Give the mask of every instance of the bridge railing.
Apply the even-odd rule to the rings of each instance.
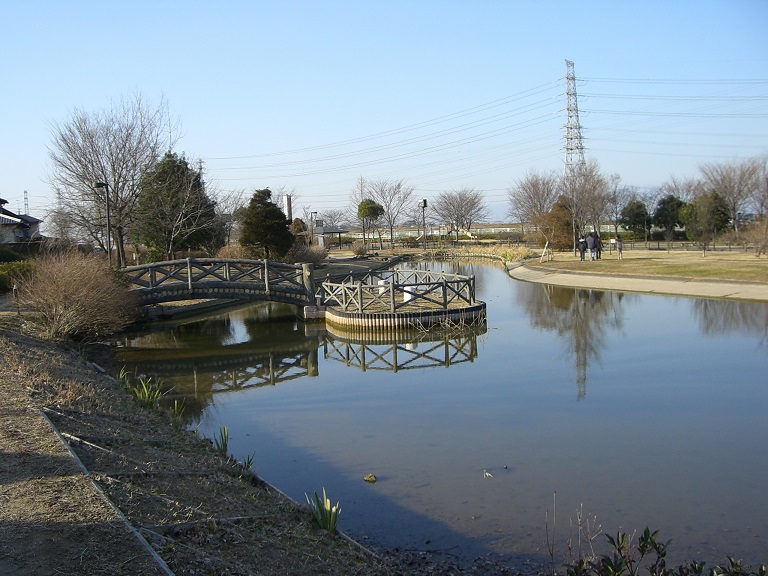
[[[320,289],[322,301],[326,305],[337,306],[346,312],[373,313],[407,311],[423,309],[448,309],[475,305],[475,277],[416,270],[383,270],[366,276],[361,280],[355,280],[351,277],[341,282],[324,281]]]
[[[124,268],[123,273],[135,288],[152,289],[172,284],[177,285],[181,283],[186,284],[191,292],[196,283],[207,282],[254,282],[264,286],[267,291],[272,287],[281,287],[290,286],[299,290],[307,290],[303,265],[294,265],[264,260],[218,259],[213,258],[189,258],[182,260],[159,262]]]

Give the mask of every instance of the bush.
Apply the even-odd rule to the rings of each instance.
[[[216,256],[217,258],[236,259],[246,259],[248,258],[246,249],[240,245],[232,244],[233,245],[228,245],[221,248],[217,251]]]
[[[22,256],[16,252],[8,248],[0,247],[0,263],[15,262],[23,260]]]
[[[31,263],[26,261],[21,261],[17,262],[7,262],[0,264],[0,292],[10,291],[14,284],[18,284],[25,273],[27,273],[31,267]]]
[[[91,255],[84,255],[74,251],[47,254],[33,261],[31,268],[19,283],[19,297],[23,305],[40,316],[44,330],[49,338],[74,338],[82,340],[89,340],[119,331],[133,320],[136,310],[136,302],[119,274],[106,266],[103,260]]]
[[[295,243],[291,248],[283,259],[287,263],[311,263],[315,265],[319,264],[325,260],[328,252],[326,248],[315,245],[309,246],[299,243]]]
[[[368,250],[366,244],[361,240],[356,240],[352,245],[352,251],[355,256],[363,256],[367,254]]]

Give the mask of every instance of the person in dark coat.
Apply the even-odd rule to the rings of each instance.
[[[585,253],[587,249],[587,244],[585,239],[582,235],[579,239],[578,243],[578,247],[580,254],[580,260],[583,261],[585,260]]]
[[[595,258],[595,252],[596,248],[597,240],[595,232],[592,232],[587,236],[586,241],[587,247],[589,251],[590,261],[593,261]]]

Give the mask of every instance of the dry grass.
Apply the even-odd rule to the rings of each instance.
[[[752,282],[768,282],[768,258],[756,258],[753,252],[733,251],[723,251],[709,252],[704,257],[700,251],[681,251],[647,250],[643,249],[631,250],[624,249],[624,260],[618,260],[615,252],[604,252],[601,260],[593,262],[582,262],[570,252],[558,252],[552,261],[539,263],[535,260],[537,266],[558,270],[617,275],[632,275],[689,278],[705,280],[726,280]]]
[[[131,322],[135,307],[131,293],[120,282],[119,277],[98,258],[72,251],[47,254],[34,260],[30,271],[20,280],[19,295],[21,305],[37,314],[49,338],[67,338],[90,339],[118,331]]]

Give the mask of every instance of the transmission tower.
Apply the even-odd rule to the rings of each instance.
[[[567,70],[566,74],[567,116],[565,142],[565,155],[566,171],[569,172],[578,166],[585,165],[583,140],[579,118],[576,84],[576,79],[574,71],[574,62],[565,59]]]

